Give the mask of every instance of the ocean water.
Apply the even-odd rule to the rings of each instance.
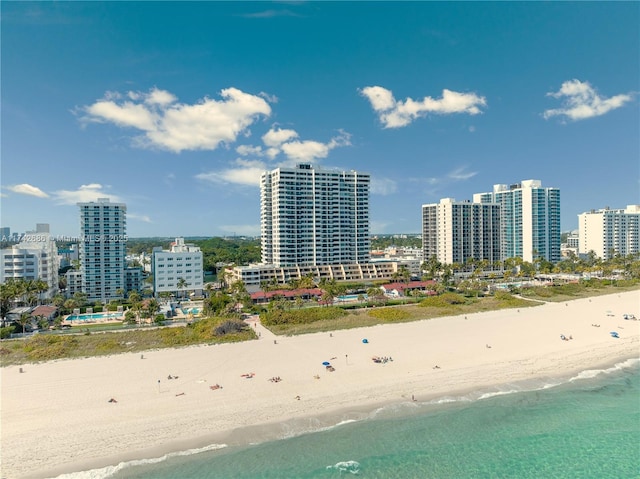
[[[212,445],[203,452],[190,451],[161,458],[122,464],[113,467],[65,476],[76,478],[156,479],[183,478],[187,479],[330,478],[356,477],[389,479],[534,478],[589,478],[640,479],[640,360],[630,360],[606,370],[587,371],[557,384],[517,385],[506,386],[503,390],[481,391],[463,397],[445,398],[427,403],[409,402],[382,408],[357,421],[344,421],[339,425],[314,432],[249,446]]]

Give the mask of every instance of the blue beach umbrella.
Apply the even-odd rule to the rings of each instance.
[[[326,361],[322,363],[322,365],[327,366],[331,365],[330,364],[330,363]]]

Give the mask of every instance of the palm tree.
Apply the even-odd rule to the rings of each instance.
[[[405,284],[409,282],[411,278],[411,274],[407,267],[403,265],[403,266],[400,267],[399,272]]]
[[[63,295],[61,294],[56,294],[52,299],[52,303],[54,306],[59,308],[63,306],[65,299]]]
[[[0,284],[0,315],[3,323],[6,317],[6,316],[13,306],[15,301],[22,295],[22,280],[9,279],[9,280],[2,284]]]
[[[64,302],[63,307],[66,311],[71,312],[75,309],[78,308],[78,303],[75,299],[69,298],[71,299],[68,299]]]
[[[177,284],[177,288],[182,291],[182,297],[184,298],[185,289],[189,286],[189,285],[185,279],[181,277],[181,278],[178,279]]]
[[[300,280],[300,287],[308,289],[313,288],[314,284],[314,282],[313,273],[308,273],[307,275],[303,276]]]
[[[74,298],[76,301],[78,305],[78,307],[82,307],[86,302],[87,298],[87,294],[79,291],[75,293],[74,294]]]
[[[345,289],[343,285],[338,285],[335,279],[327,280],[323,278],[320,283],[320,288],[323,291],[322,298],[326,305],[332,304],[336,296],[340,295]]]
[[[141,295],[136,291],[131,291],[128,298],[131,304],[131,310],[135,315],[136,323],[140,324],[140,313],[142,308]]]
[[[153,321],[156,314],[160,309],[160,305],[156,299],[152,298],[153,299],[148,300],[146,304],[146,309],[152,321]]]
[[[368,288],[366,292],[369,299],[370,300],[374,302],[380,301],[384,299],[384,294],[380,288],[379,287],[375,287],[371,286],[373,287]]]
[[[31,317],[29,313],[22,313],[19,318],[15,321],[21,326],[22,330],[23,335],[26,331],[26,325],[30,324],[31,322]]]

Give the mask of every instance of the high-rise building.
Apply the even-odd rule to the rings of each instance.
[[[263,174],[261,180],[261,221],[262,263],[278,267],[368,263],[370,256],[369,217],[369,197],[370,175],[361,172],[318,169],[309,164],[299,164],[294,168],[278,168]]]
[[[492,263],[501,259],[500,222],[501,206],[496,203],[472,203],[468,201],[458,202],[450,198],[446,198],[435,204],[427,204],[422,206],[422,219],[423,257],[425,262],[434,256],[439,262],[447,264],[458,263],[463,264],[469,259],[486,260]]]
[[[201,291],[203,287],[203,255],[200,248],[190,243],[185,243],[183,238],[179,237],[171,245],[171,250],[165,251],[160,247],[153,248],[151,265],[154,285],[154,295],[164,292],[195,291]]]
[[[519,257],[528,262],[532,262],[538,258],[542,258],[553,263],[560,261],[561,257],[560,252],[561,232],[560,225],[560,189],[549,187],[543,188],[540,180],[525,180],[520,183],[509,185],[494,185],[493,192],[474,194],[473,199],[474,203],[497,203],[501,205],[501,247],[503,259],[515,257]]]
[[[126,232],[126,205],[122,203],[111,203],[108,198],[100,198],[95,202],[78,203],[80,211],[80,256],[82,279],[82,290],[87,295],[87,299],[92,301],[97,300],[104,302],[121,297],[117,294],[119,289],[125,290],[126,246],[127,239]]]
[[[607,208],[583,213],[578,215],[579,221],[579,254],[587,254],[592,251],[600,258],[604,260],[610,259],[617,254],[624,256],[640,252],[640,205],[630,205],[625,209],[611,209]]]

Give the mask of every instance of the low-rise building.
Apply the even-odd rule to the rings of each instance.
[[[359,282],[385,279],[390,280],[394,274],[400,269],[401,263],[393,261],[378,261],[369,263],[328,265],[279,267],[272,265],[260,265],[240,266],[228,269],[230,282],[242,280],[249,292],[255,292],[260,290],[261,283],[287,284],[294,280],[298,280],[311,276],[316,283],[323,279],[347,282]]]
[[[167,251],[157,247],[153,249],[151,264],[152,268],[154,293],[156,296],[164,292],[174,293],[192,291],[197,295],[201,295],[204,283],[203,270],[203,256],[199,247],[189,243],[185,243],[183,238],[179,237],[171,245],[171,249]]]
[[[41,280],[47,283],[49,289],[41,297],[50,298],[58,292],[58,273],[59,263],[56,244],[47,231],[40,233],[31,233],[24,235],[21,242],[0,251],[0,284],[10,279]]]

